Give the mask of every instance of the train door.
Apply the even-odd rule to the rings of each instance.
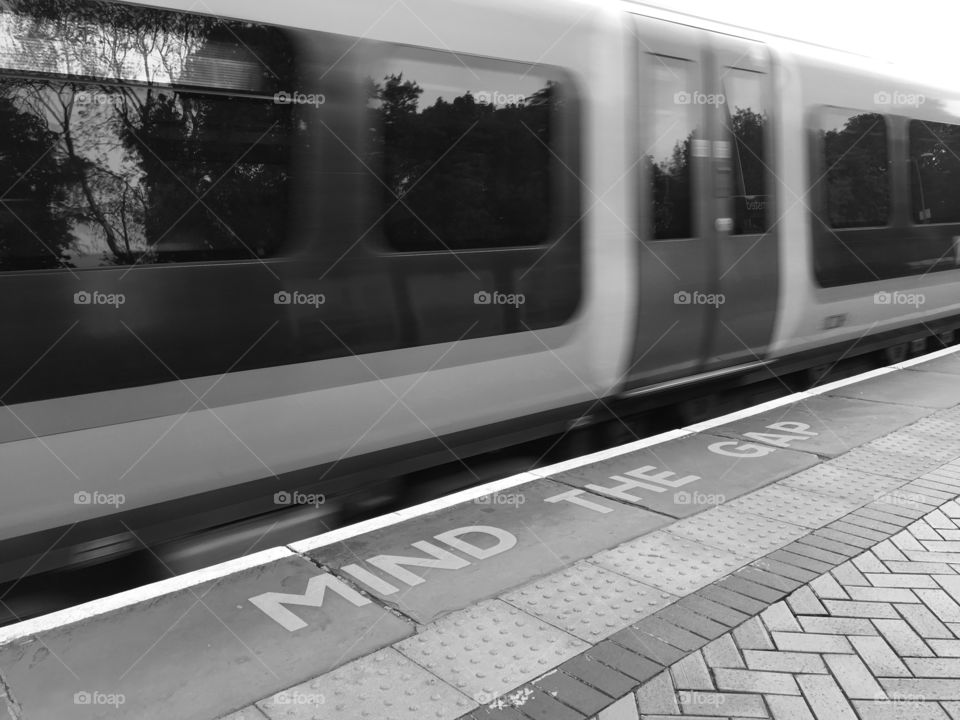
[[[778,297],[779,261],[773,195],[772,86],[769,51],[760,43],[715,33],[708,33],[706,69],[710,82],[705,101],[708,112],[707,130],[712,147],[710,216],[704,227],[709,236],[716,272],[712,296],[705,299],[713,308],[707,351],[706,371],[763,359],[772,337]]]
[[[714,208],[705,204],[710,182],[710,151],[707,106],[701,101],[709,82],[703,62],[704,31],[689,27],[638,16],[636,23],[636,116],[634,121],[636,150],[631,160],[635,162],[637,211],[638,313],[633,355],[625,380],[625,391],[696,373],[704,363],[707,338],[716,310],[699,299],[711,292],[715,273],[709,258],[711,237],[705,225]]]

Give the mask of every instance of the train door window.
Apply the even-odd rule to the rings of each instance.
[[[7,41],[0,51],[0,113],[5,131],[0,138],[0,177],[6,196],[0,211],[0,270],[89,267],[198,260],[257,259],[274,254],[285,234],[292,106],[277,100],[291,78],[292,56],[290,41],[280,29],[201,16],[97,2],[65,3],[6,3],[0,13]]]
[[[769,121],[765,98],[766,75],[758,72],[728,67],[721,78],[721,88],[725,101],[722,106],[724,113],[723,120],[731,152],[731,160],[734,183],[731,194],[733,202],[733,234],[759,234],[769,229],[768,186],[768,164],[766,160],[766,134]]]
[[[566,106],[560,72],[522,64],[409,48],[394,48],[368,80],[369,140],[364,164],[376,174],[374,217],[390,250],[401,252],[420,251],[448,251],[535,246],[548,242],[556,219],[559,172],[570,160],[562,145],[562,123]]]
[[[658,240],[694,237],[693,218],[693,161],[697,141],[696,136],[699,124],[702,92],[697,85],[697,64],[691,61],[657,55],[650,55],[650,66],[652,73],[652,113],[646,159],[650,181],[653,215],[653,238]]]
[[[880,226],[886,225],[891,208],[887,129],[884,117],[877,113],[828,107],[821,110],[817,129],[823,153],[823,189],[825,216],[822,220],[834,229]]]
[[[909,154],[913,221],[919,224],[960,222],[960,126],[942,123],[914,120],[909,124]]]

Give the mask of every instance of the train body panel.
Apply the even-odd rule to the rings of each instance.
[[[123,510],[146,510],[237,488],[321,484],[357,459],[389,457],[379,474],[389,477],[396,457],[416,467],[426,443],[457,456],[449,440],[464,434],[506,446],[516,424],[540,422],[554,431],[579,424],[609,403],[677,382],[773,363],[828,347],[854,348],[863,337],[960,315],[960,210],[946,194],[960,95],[897,78],[863,61],[631,3],[571,1],[336,0],[305,8],[303,3],[210,0],[196,16],[191,2],[71,3],[52,16],[48,4],[26,1],[3,6],[0,119],[19,143],[9,173],[20,189],[0,219],[0,331],[19,342],[0,356],[0,484],[0,541],[12,542],[110,516],[121,508],[89,497],[123,498]],[[125,9],[133,6],[168,39],[164,66],[91,53],[96,44],[65,45],[63,28],[96,27],[122,45],[138,39]],[[15,29],[32,7],[44,15],[23,49]],[[92,64],[84,71],[57,65],[59,56]]]

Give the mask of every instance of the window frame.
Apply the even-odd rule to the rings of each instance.
[[[960,215],[954,220],[948,220],[933,222],[918,222],[915,218],[914,210],[913,175],[915,171],[913,164],[913,146],[912,133],[914,125],[918,123],[923,124],[928,123],[956,128],[960,133],[960,123],[950,123],[913,117],[906,117],[906,137],[905,148],[906,152],[908,196],[906,200],[909,211],[909,223],[911,227],[929,227],[960,224]]]
[[[556,124],[552,127],[548,169],[550,210],[546,235],[540,242],[505,246],[473,246],[464,248],[410,249],[397,248],[387,236],[384,227],[386,211],[378,199],[383,189],[379,168],[367,166],[367,175],[361,184],[361,207],[362,225],[369,230],[361,241],[377,254],[401,257],[472,254],[498,252],[543,252],[572,235],[580,236],[582,195],[580,189],[582,130],[582,97],[572,72],[563,67],[538,63],[531,64],[520,61],[401,43],[377,43],[371,43],[372,55],[361,70],[368,76],[375,77],[390,69],[390,63],[399,57],[421,63],[439,65],[466,72],[466,68],[504,72],[535,69],[538,75],[548,81],[555,81],[559,88],[563,111],[557,113]],[[370,145],[367,135],[358,138],[358,157],[369,156]]]
[[[180,18],[199,18],[216,23],[218,29],[226,29],[235,39],[235,47],[257,59],[257,54],[244,43],[246,25],[253,25],[260,30],[269,30],[283,35],[287,50],[292,54],[291,76],[283,79],[273,74],[280,90],[271,94],[272,87],[263,84],[260,88],[234,89],[195,82],[184,83],[122,78],[114,75],[100,75],[84,72],[87,68],[71,74],[29,69],[0,67],[0,82],[21,80],[52,85],[58,83],[75,85],[75,93],[90,92],[102,87],[138,90],[149,89],[193,96],[269,102],[292,112],[291,127],[295,124],[297,113],[302,112],[294,105],[276,102],[279,92],[293,90],[282,86],[284,80],[294,80],[301,54],[299,41],[290,28],[272,23],[244,21],[217,14],[153,6],[143,7],[121,3],[121,7]],[[192,258],[177,260],[178,250],[164,253],[164,260],[142,263],[140,254],[125,263],[80,265],[72,267],[59,258],[57,267],[26,267],[5,269],[0,265],[0,277],[13,275],[67,273],[74,274],[117,270],[124,272],[176,267],[202,267],[228,265],[255,265],[283,260],[285,247],[290,244],[289,232],[293,214],[292,204],[296,197],[296,189],[291,183],[286,190],[285,229],[279,240],[266,255],[257,256],[247,248],[237,256],[197,258],[197,254],[216,251],[186,251]],[[286,144],[285,167],[290,176],[295,175],[296,158],[294,135],[290,135]],[[113,5],[102,0],[81,0],[84,8]],[[228,169],[228,173],[240,164],[235,162]],[[204,205],[197,203],[195,209],[203,209]],[[174,175],[175,180],[183,182],[179,175]]]
[[[872,110],[826,104],[816,106],[813,115],[816,124],[812,127],[817,136],[813,149],[815,178],[817,185],[817,207],[813,213],[825,232],[831,233],[885,229],[891,228],[895,222],[896,190],[895,177],[896,173],[895,150],[891,129],[891,116]],[[878,116],[883,122],[884,133],[888,207],[885,220],[882,224],[874,224],[840,227],[829,224],[829,215],[827,201],[828,180],[830,169],[827,165],[825,142],[820,138],[822,119],[827,111],[838,111],[847,112],[848,119],[856,115],[869,114]]]

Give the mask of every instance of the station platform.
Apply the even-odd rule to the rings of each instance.
[[[117,718],[197,720],[456,719],[483,720],[659,720],[670,717],[803,719],[960,718],[960,447],[960,351],[950,349],[672,432],[506,479],[387,516],[8,627],[0,629],[0,717],[21,720]]]

